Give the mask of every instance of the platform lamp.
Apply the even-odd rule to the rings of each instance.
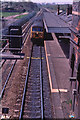
[[[74,88],[72,92],[73,96],[72,107],[72,108],[71,112],[69,116],[69,118],[75,118],[74,110],[75,106],[75,99],[77,94],[77,90],[75,89]]]

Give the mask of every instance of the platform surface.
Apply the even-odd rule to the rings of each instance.
[[[72,91],[71,84],[69,80],[69,78],[71,75],[71,71],[69,63],[69,61],[66,57],[60,46],[56,37],[54,33],[52,35],[54,40],[46,41],[44,41],[45,50],[46,56],[47,64],[49,79],[50,86],[51,92],[52,102],[54,113],[54,118],[69,118],[69,116],[71,113],[72,108],[70,102],[71,104],[72,98]],[[76,110],[75,113],[76,114],[75,117],[76,118],[79,112]],[[77,101],[76,100],[76,105],[77,105]],[[76,109],[78,108],[78,106],[75,108]]]

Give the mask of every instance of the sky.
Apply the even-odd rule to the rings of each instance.
[[[17,1],[31,1],[37,3],[54,3],[52,2],[59,3],[72,3],[73,1],[74,0],[15,0]],[[7,0],[8,1],[16,1],[14,0]],[[2,0],[2,1],[6,1],[6,0]]]
[[[46,3],[54,3],[52,2],[61,3],[68,2],[69,3],[74,1],[72,0],[32,0],[33,2],[37,2],[41,3],[45,2]]]

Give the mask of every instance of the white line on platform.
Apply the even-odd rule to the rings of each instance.
[[[54,93],[59,92],[68,92],[68,90],[66,89],[52,89],[53,94]]]

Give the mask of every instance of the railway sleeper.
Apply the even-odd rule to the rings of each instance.
[[[40,103],[35,102],[34,100],[34,102],[28,101],[30,102],[26,101],[25,107],[35,106],[40,107]]]
[[[40,107],[39,106],[35,107],[35,106],[30,108],[26,107],[25,106],[24,111],[30,111],[28,112],[32,111],[33,113],[33,111],[37,112],[40,111]]]
[[[29,92],[34,94],[36,92],[40,92],[40,90],[36,89],[38,90],[34,89],[30,89],[32,90],[29,90]]]
[[[26,99],[28,100],[32,100],[32,97],[28,98]],[[40,99],[40,96],[37,96],[36,99]],[[34,98],[33,97],[33,99],[34,99]]]
[[[38,113],[31,113],[31,112],[27,114],[28,118],[40,118],[41,116],[40,117],[40,112]],[[25,112],[23,116],[26,115],[26,112]]]

